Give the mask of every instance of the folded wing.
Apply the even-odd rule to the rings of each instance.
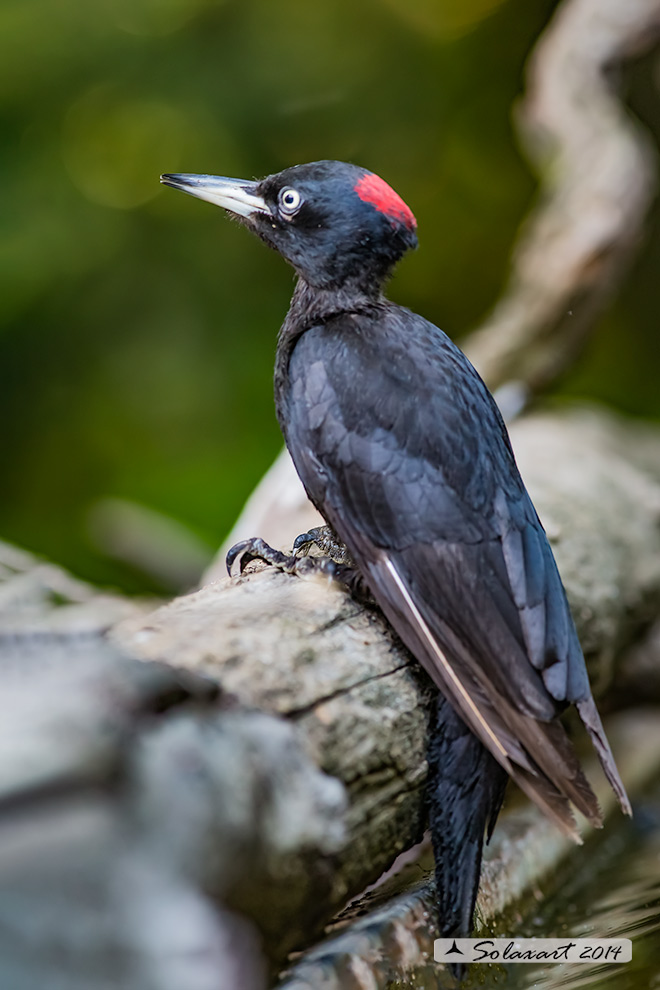
[[[375,340],[365,340],[364,320],[358,337],[344,315],[342,325],[306,331],[290,360],[291,391],[286,416],[288,445],[308,494],[350,549],[387,618],[457,711],[495,758],[551,818],[577,839],[570,801],[595,825],[601,824],[600,810],[558,716],[569,703],[575,703],[624,811],[630,808],[591,695],[583,656],[550,545],[517,470],[504,425],[487,390],[459,350],[433,326],[399,308],[384,309],[374,327]],[[405,352],[388,347],[388,320],[415,320]],[[415,390],[415,371],[424,361],[424,395]],[[398,332],[391,337],[398,342],[406,336]]]

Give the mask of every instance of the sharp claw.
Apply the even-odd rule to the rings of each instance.
[[[308,555],[310,549],[314,542],[314,538],[312,534],[308,532],[298,535],[294,541],[292,551],[293,556],[297,556],[304,557]]]
[[[250,544],[251,540],[244,540],[233,545],[227,553],[225,561],[228,573],[231,578],[232,575],[232,569],[235,562],[244,552]],[[240,572],[241,574],[247,562],[240,561]]]
[[[305,575],[321,575],[349,586],[351,582],[352,569],[330,557],[307,556],[308,549],[317,542],[317,531],[300,534],[294,542],[293,553],[289,556],[271,547],[262,538],[253,538],[241,541],[232,546],[226,556],[227,570],[231,578],[234,565],[239,560],[239,574],[243,574],[246,567],[251,561],[258,560],[275,567],[288,574]]]
[[[239,571],[242,575],[247,565],[252,561],[258,560],[270,565],[286,570],[290,558],[285,554],[271,547],[262,539],[257,537],[242,541],[234,545],[228,552],[226,558],[226,565],[230,576],[232,576],[232,568],[236,560],[240,557]]]

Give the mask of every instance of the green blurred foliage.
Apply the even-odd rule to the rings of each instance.
[[[402,263],[391,294],[460,337],[494,302],[506,273],[508,252],[535,187],[518,153],[509,121],[526,55],[553,10],[554,0],[342,0],[320,3],[278,0],[6,0],[0,9],[0,168],[3,207],[0,216],[0,535],[46,554],[86,577],[133,591],[176,586],[178,580],[114,558],[94,524],[110,505],[136,506],[190,533],[195,555],[204,544],[209,552],[223,539],[246,497],[280,448],[271,385],[275,338],[292,290],[292,275],[278,258],[212,207],[158,186],[161,171],[188,171],[254,177],[318,158],[348,159],[368,166],[393,184],[418,216],[421,249]],[[608,355],[596,353],[569,387],[613,398],[623,406],[658,415],[660,398],[640,388],[634,364],[656,345],[650,272],[640,272],[647,289],[644,304],[618,308],[608,321]],[[631,360],[625,388],[617,388],[622,335]]]

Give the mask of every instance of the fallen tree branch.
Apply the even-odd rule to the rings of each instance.
[[[317,834],[311,848],[301,837],[284,850],[267,833],[260,836],[259,870],[242,874],[226,894],[226,903],[250,916],[265,934],[272,959],[309,940],[345,901],[373,881],[399,853],[419,839],[424,826],[424,794],[427,682],[378,614],[366,612],[337,587],[266,570],[238,580],[213,583],[150,614],[121,623],[114,635],[125,651],[211,676],[241,709],[265,711],[289,722],[305,756],[341,785],[347,810],[338,799],[326,813],[327,834]],[[548,528],[595,681],[602,689],[612,682],[614,656],[660,608],[660,485],[649,471],[640,469],[629,455],[628,425],[603,413],[576,410],[572,414],[531,416],[515,424],[512,436],[523,471]],[[656,439],[655,458],[660,465],[660,435]]]
[[[0,545],[0,662],[5,712],[0,740],[0,909],[11,922],[0,931],[0,984],[52,986],[54,972],[72,990],[113,981],[127,988],[263,990],[265,979],[258,946],[262,944],[275,970],[291,948],[310,944],[336,912],[423,833],[427,693],[425,679],[376,613],[366,612],[335,586],[264,570],[235,582],[221,581],[154,611],[95,590],[26,554]],[[660,604],[660,435],[593,410],[531,417],[514,426],[514,441],[553,541],[592,668],[602,686],[612,678],[612,641],[623,647],[642,632]],[[487,863],[480,905],[485,918],[540,881],[565,852],[563,839],[527,805],[499,823],[491,864]],[[362,955],[362,948],[392,951],[408,966],[432,937],[426,893],[414,892],[389,906],[388,921],[355,931],[324,951],[323,966],[345,967],[347,937],[356,967],[378,981]],[[617,747],[625,782],[634,791],[651,772],[646,749],[656,747],[651,731],[641,740],[626,730]],[[617,664],[613,674],[634,683],[636,667]],[[109,628],[124,652],[116,653],[104,640]],[[35,917],[49,938],[33,940]],[[82,945],[75,933],[94,929],[94,938]],[[304,960],[318,976],[320,954]]]
[[[660,2],[655,0],[574,0],[562,3],[529,59],[525,92],[516,115],[522,146],[541,178],[538,206],[526,220],[512,259],[512,273],[505,292],[484,324],[466,340],[465,351],[493,390],[514,380],[533,393],[546,388],[573,362],[596,318],[620,283],[640,243],[644,221],[656,188],[656,154],[646,133],[624,108],[616,88],[622,63],[648,51],[657,43],[660,30]]]

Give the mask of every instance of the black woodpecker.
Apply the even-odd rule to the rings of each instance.
[[[313,540],[324,549],[338,541],[388,620],[440,690],[429,742],[430,818],[435,855],[440,926],[444,935],[470,934],[485,831],[493,829],[508,774],[562,830],[579,841],[570,803],[596,825],[602,824],[598,803],[558,716],[571,704],[575,705],[624,812],[631,809],[591,694],[584,658],[550,545],[519,473],[502,417],[488,389],[460,349],[434,324],[383,297],[383,285],[399,258],[417,243],[415,217],[401,198],[375,173],[348,163],[322,161],[286,169],[257,183],[207,175],[167,174],[160,181],[229,210],[295,268],[299,279],[276,346],[275,393],[277,416],[295,466],[309,497],[332,529],[301,535],[293,546],[303,552]],[[296,556],[288,557],[253,539],[235,547],[228,560],[261,558],[295,571]],[[352,567],[325,559],[329,572],[346,577]]]

